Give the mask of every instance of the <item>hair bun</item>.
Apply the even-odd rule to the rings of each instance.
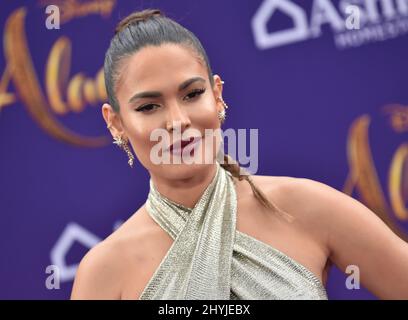
[[[135,12],[126,17],[120,21],[116,27],[115,31],[115,35],[116,34],[120,32],[127,27],[132,24],[135,24],[139,22],[143,22],[155,16],[163,16],[162,12],[158,9],[146,9],[146,10]]]

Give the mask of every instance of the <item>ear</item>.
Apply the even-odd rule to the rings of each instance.
[[[107,126],[111,126],[108,128],[111,133],[113,137],[119,136],[123,136],[124,132],[124,129],[121,118],[119,114],[120,113],[115,112],[111,105],[107,103],[104,103],[102,107],[102,114]]]
[[[216,100],[218,108],[218,111],[220,111],[224,108],[222,103],[220,99],[219,101],[219,98],[222,98],[223,84],[223,82],[218,74],[213,76],[214,81],[214,85],[213,90],[214,96]]]

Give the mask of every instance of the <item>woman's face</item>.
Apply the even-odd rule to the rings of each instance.
[[[141,163],[151,174],[169,179],[183,179],[195,174],[200,169],[213,164],[220,146],[220,138],[204,129],[211,129],[215,130],[221,128],[218,113],[223,107],[221,101],[217,100],[222,95],[222,84],[219,76],[214,75],[214,88],[209,82],[207,69],[204,63],[191,48],[173,44],[166,44],[159,46],[147,46],[123,61],[120,71],[120,78],[116,86],[116,94],[120,107],[120,115],[114,114],[111,107],[105,104],[103,110],[105,120],[115,126],[111,131],[114,136],[120,135],[128,139],[136,156]],[[185,140],[191,137],[202,138],[201,143],[196,144],[194,152],[188,154],[193,163],[185,163],[183,156],[162,149],[181,139]],[[168,139],[152,139],[152,133],[162,137],[167,134]],[[157,164],[157,159],[170,160],[165,164]],[[189,150],[193,149],[191,145]]]

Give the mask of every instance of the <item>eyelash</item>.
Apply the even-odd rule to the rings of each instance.
[[[201,95],[205,92],[205,89],[203,88],[199,88],[201,89],[195,89],[188,94],[186,95],[189,96],[193,94],[194,94],[194,96],[188,99],[190,100],[195,98]],[[148,109],[148,107],[153,106],[155,106],[155,104],[146,104],[136,109],[137,112],[148,112],[153,110],[155,109]]]

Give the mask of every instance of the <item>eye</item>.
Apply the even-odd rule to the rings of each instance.
[[[199,89],[196,89],[191,92],[186,96],[185,100],[189,100],[195,98],[195,97],[200,95],[204,93],[205,91],[205,89],[203,88]]]
[[[189,100],[193,99],[202,94],[205,92],[205,88],[201,88],[199,89],[195,89],[185,96],[184,100]],[[154,107],[159,107],[158,105],[154,104],[147,104],[139,107],[135,110],[138,112],[148,113],[153,110],[157,108]]]
[[[152,104],[146,104],[148,105],[144,105],[136,109],[136,111],[141,112],[147,112],[151,111],[155,109],[154,107],[158,105]]]

